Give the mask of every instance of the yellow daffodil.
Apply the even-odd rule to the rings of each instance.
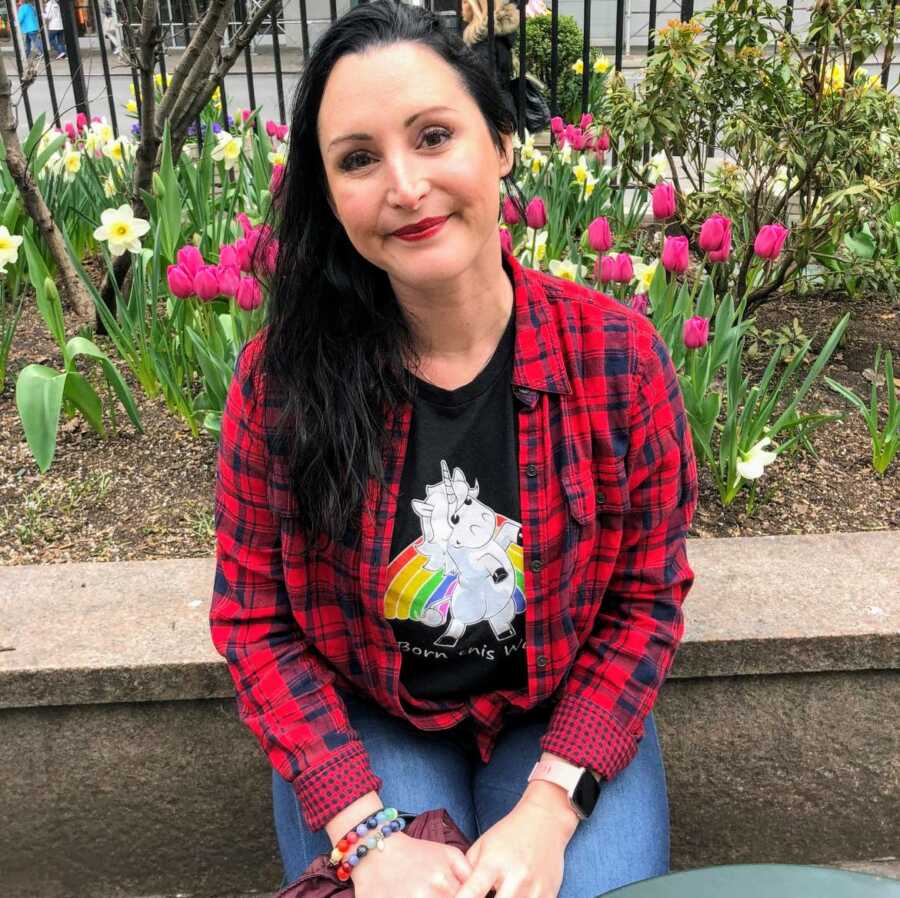
[[[578,163],[573,168],[573,173],[578,184],[580,185],[584,183],[589,173],[586,156],[583,154],[580,155]]]
[[[220,88],[216,87],[211,97],[211,101],[214,106],[221,109],[221,95]]]
[[[538,175],[542,167],[546,165],[547,161],[547,156],[537,149],[534,149],[531,161],[531,171],[534,176]]]
[[[74,180],[76,174],[80,171],[81,165],[81,152],[71,146],[71,144],[67,144],[63,152],[62,159],[62,164],[65,180],[70,181]]]
[[[634,277],[638,284],[638,291],[644,293],[648,293],[660,261],[657,260],[648,265],[641,262],[635,262],[633,266],[634,270]]]
[[[226,170],[230,170],[235,167],[240,157],[242,145],[240,139],[230,134],[229,132],[222,130],[217,136],[217,144],[211,152],[212,158],[217,161],[223,161]]]
[[[137,114],[138,110],[136,100],[134,99],[129,99],[126,103],[125,107],[126,111],[132,114]]]
[[[551,260],[548,265],[550,273],[557,277],[571,281],[575,281],[579,278],[583,276],[583,270],[581,266],[576,265],[570,260]]]
[[[103,182],[104,195],[108,198],[114,198],[117,192],[115,182],[112,176],[108,175]]]
[[[855,70],[854,75],[854,81],[859,87],[862,94],[868,93],[869,90],[882,88],[880,74],[869,75],[865,69],[860,67]]]
[[[525,247],[524,255],[530,256],[533,245],[535,258],[531,263],[531,267],[535,267],[546,257],[546,245],[548,238],[548,232],[544,230],[535,231],[534,229],[526,228]]]
[[[574,63],[572,64],[571,68],[573,72],[579,75],[583,75],[584,68],[583,59],[579,59]]]
[[[604,74],[610,69],[611,65],[608,59],[604,55],[600,55],[594,62],[592,67],[594,74]]]
[[[845,85],[845,68],[843,62],[835,62],[830,71],[826,76],[823,86],[823,95],[829,95],[842,91]]]
[[[520,144],[521,154],[521,159],[526,162],[531,160],[535,152],[536,152],[534,142],[534,136],[526,132],[526,138],[524,143]]]
[[[268,160],[274,165],[284,165],[286,160],[285,153],[282,151],[273,151],[268,154]]]
[[[100,144],[104,145],[114,140],[115,136],[113,129],[105,120],[91,123],[91,130],[99,139]]]
[[[124,162],[124,155],[121,137],[104,145],[102,150],[103,155],[119,163]]]
[[[581,201],[586,201],[591,197],[595,187],[600,180],[589,173],[588,173],[585,179],[581,197]]]
[[[18,257],[18,249],[23,241],[23,236],[10,234],[6,226],[0,224],[0,273],[5,273],[5,269],[8,264],[15,263]]]
[[[132,209],[127,203],[115,208],[105,209],[101,214],[101,225],[94,230],[93,235],[96,240],[108,242],[110,253],[114,256],[120,256],[127,250],[135,253],[140,252],[141,248],[140,238],[149,231],[150,225],[148,221],[135,217]]]

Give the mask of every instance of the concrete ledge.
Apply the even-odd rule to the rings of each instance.
[[[8,893],[25,898],[72,898],[184,893],[203,897],[275,889],[281,869],[272,831],[268,764],[252,736],[235,717],[231,679],[209,640],[207,614],[213,571],[212,558],[169,561],[0,568],[0,770],[1,868]],[[686,605],[688,629],[671,678],[659,701],[656,716],[667,764],[676,868],[739,862],[861,863],[898,856],[897,823],[900,818],[900,696],[900,531],[869,533],[690,541],[689,554],[698,579]]]

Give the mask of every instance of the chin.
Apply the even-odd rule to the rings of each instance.
[[[420,286],[448,281],[460,277],[473,263],[478,254],[477,248],[454,245],[449,240],[445,246],[435,245],[431,247],[419,246],[401,247],[398,252],[392,253],[388,273],[401,281]]]

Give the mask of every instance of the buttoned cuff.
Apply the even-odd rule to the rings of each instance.
[[[603,709],[588,700],[575,696],[568,695],[560,699],[552,715],[546,732],[540,742],[541,748],[580,767],[585,767],[600,775],[603,780],[611,780],[629,764],[637,752],[637,740]]]
[[[383,785],[381,779],[375,775],[371,768],[368,754],[362,742],[357,740],[349,742],[342,746],[321,763],[305,771],[292,782],[304,818],[309,829],[314,832],[323,828],[327,822],[358,799],[372,791],[379,791]]]

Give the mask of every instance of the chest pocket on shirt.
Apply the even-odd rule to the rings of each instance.
[[[583,460],[574,465],[567,466],[563,473],[562,482],[572,516],[579,524],[586,525],[596,518],[601,518],[608,515],[621,515],[630,510],[627,476],[622,461],[615,459],[600,459],[598,460]]]

